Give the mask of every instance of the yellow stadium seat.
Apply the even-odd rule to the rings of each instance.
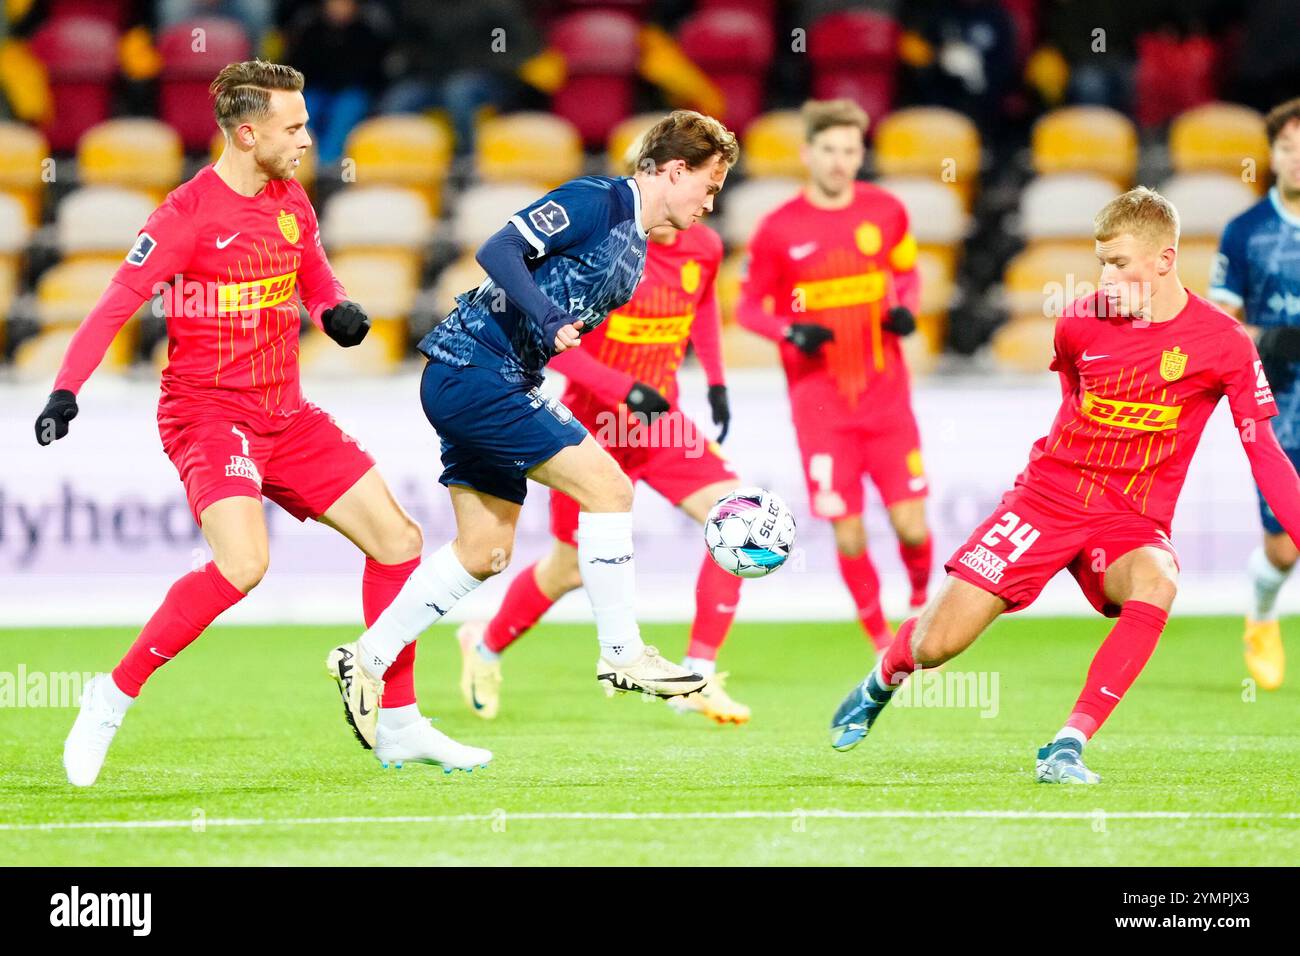
[[[40,132],[21,123],[0,122],[0,190],[12,194],[22,202],[28,222],[33,228],[41,222],[41,210],[47,182],[51,181],[56,171],[47,142]]]
[[[313,146],[308,148],[295,174],[295,178],[302,184],[309,194],[313,194],[315,185],[317,160],[315,147],[313,142]],[[226,141],[224,132],[219,130],[214,135],[210,144],[210,161],[215,164],[224,150]]]
[[[1185,287],[1194,293],[1207,298],[1214,264],[1218,249],[1218,240],[1213,238],[1191,238],[1180,241],[1177,258],[1178,275]]]
[[[720,224],[705,220],[709,225],[718,231],[728,247],[737,248],[746,246],[760,220],[770,212],[797,195],[802,187],[800,181],[775,177],[762,179],[747,179],[723,192],[721,199],[722,220]]]
[[[7,257],[11,258],[19,256],[24,252],[31,238],[32,228],[27,218],[27,212],[23,202],[17,195],[0,192],[0,257]]]
[[[1100,268],[1092,242],[1033,242],[1006,265],[1003,282],[1007,306],[1013,317],[1036,317],[1053,321],[1062,308],[1078,297],[1093,292],[1100,277]]]
[[[932,179],[914,176],[881,178],[875,184],[899,199],[907,210],[910,230],[918,244],[935,246],[959,244],[966,238],[969,228],[969,219],[957,192]]]
[[[336,274],[346,290],[350,299],[359,303],[365,308],[372,321],[372,327],[367,339],[374,338],[383,344],[385,353],[394,364],[409,356],[408,316],[412,310],[418,290],[419,270],[413,267],[409,256],[385,252],[351,251],[335,256],[331,263]]]
[[[665,113],[643,113],[624,119],[612,129],[607,139],[606,156],[608,174],[612,176],[629,175],[626,162],[628,149],[643,133],[664,117]]]
[[[172,127],[158,120],[142,118],[124,118],[105,121],[92,127],[81,136],[77,148],[78,179],[85,185],[118,186],[147,192],[157,205],[181,180],[184,156],[180,137]]]
[[[63,329],[70,335],[89,313],[109,284],[119,265],[117,261],[91,259],[64,261],[52,267],[42,274],[36,289],[36,310],[39,321],[49,329]],[[106,356],[105,367],[117,369],[125,368],[132,362],[139,328],[133,317],[117,335]],[[31,361],[43,361],[44,349],[53,347],[47,344],[33,350]],[[140,311],[149,307],[145,302]]]
[[[721,320],[724,326],[736,323],[736,309],[740,295],[742,274],[746,252],[742,249],[733,252],[725,257],[719,268],[716,280],[716,292]]]
[[[314,329],[301,337],[299,349],[299,360],[305,382],[309,385],[314,380],[350,380],[359,377],[388,375],[397,365],[393,358],[391,341],[384,336],[376,335],[377,328],[359,345],[343,349],[325,334]]]
[[[1005,367],[1022,372],[1044,372],[1048,370],[1053,355],[1055,323],[1040,316],[1016,316],[996,331],[991,342],[992,353]]]
[[[918,107],[899,110],[885,116],[876,129],[874,145],[876,170],[880,176],[915,176],[939,182],[957,191],[968,210],[978,186],[981,163],[981,143],[977,129],[968,117],[955,111],[937,107]]]
[[[1119,192],[1112,179],[1092,173],[1055,173],[1036,177],[1022,191],[1020,199],[1020,232],[1030,242],[1048,239],[1092,239],[1094,218],[1098,211]]]
[[[544,189],[550,189],[582,174],[583,154],[580,135],[574,125],[555,115],[539,112],[522,112],[491,118],[483,123],[477,134],[477,167],[480,177],[486,182],[519,182],[530,183]]]
[[[56,211],[55,229],[59,248],[67,258],[97,258],[120,262],[132,245],[156,205],[148,193],[111,186],[88,186],[71,192],[61,200]]]
[[[952,247],[918,247],[917,266],[920,282],[920,303],[916,318],[918,328],[930,354],[937,354],[943,351],[947,335],[947,316],[953,293],[953,281],[955,273],[955,258]]]
[[[434,289],[434,306],[439,319],[449,313],[455,306],[455,297],[460,294],[477,288],[487,276],[475,259],[473,252],[468,252],[444,268],[438,276]]]
[[[1170,158],[1176,172],[1219,171],[1248,182],[1259,193],[1264,192],[1268,182],[1269,150],[1264,120],[1256,111],[1244,106],[1225,103],[1210,103],[1186,111],[1175,119],[1170,127],[1169,142]]]
[[[1097,106],[1074,106],[1053,110],[1039,119],[1033,127],[1031,148],[1034,168],[1040,174],[1077,172],[1092,173],[1105,177],[1125,189],[1132,185],[1138,161],[1138,143],[1136,129],[1132,121],[1113,109]]]
[[[322,238],[331,255],[351,250],[398,253],[407,259],[410,267],[417,275],[433,232],[434,224],[428,214],[423,196],[411,190],[384,186],[371,186],[340,190],[328,200],[320,217]]]
[[[743,134],[741,154],[743,158],[746,175],[758,177],[778,176],[798,179],[804,177],[806,170],[800,156],[800,149],[804,141],[804,123],[796,110],[775,110],[760,115],[749,123]]]
[[[460,194],[456,202],[451,231],[453,240],[461,251],[474,252],[492,235],[505,226],[514,214],[532,204],[538,197],[537,187],[523,184],[492,184],[488,183],[471,187]]]
[[[1253,185],[1243,182],[1240,176],[1221,172],[1207,171],[1176,174],[1160,186],[1160,191],[1179,211],[1180,233],[1184,240],[1195,238],[1218,238],[1229,221],[1259,200]]]
[[[349,135],[345,145],[342,176],[345,182],[351,181],[363,186],[396,186],[417,191],[426,201],[429,214],[436,218],[441,212],[443,187],[451,166],[453,138],[446,126],[429,117],[414,115],[387,115],[373,118],[358,124]]]

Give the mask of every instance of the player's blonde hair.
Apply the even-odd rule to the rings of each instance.
[[[1158,192],[1145,186],[1138,186],[1112,199],[1097,214],[1094,220],[1094,236],[1097,241],[1105,242],[1128,233],[1159,248],[1170,246],[1177,247],[1180,229],[1178,212],[1171,202]]]
[[[214,112],[218,125],[228,134],[247,120],[263,120],[269,115],[272,90],[302,91],[306,82],[303,74],[291,66],[255,59],[229,64],[223,68],[211,84],[209,91],[214,98]]]
[[[808,100],[801,106],[800,115],[804,125],[805,141],[810,143],[815,136],[826,129],[839,126],[854,126],[864,136],[869,126],[869,115],[853,100],[845,98],[826,100]]]
[[[739,145],[735,134],[716,119],[691,110],[675,110],[647,130],[640,139],[641,146],[635,164],[637,170],[652,171],[673,159],[683,159],[689,169],[695,169],[708,163],[712,157],[719,156],[729,169],[738,161]]]

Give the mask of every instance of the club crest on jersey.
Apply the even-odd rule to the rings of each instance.
[[[291,212],[286,213],[282,208],[277,218],[277,224],[282,234],[289,243],[297,243],[300,237],[300,229],[295,214]]]
[[[1176,346],[1171,350],[1163,350],[1159,372],[1165,380],[1172,382],[1177,380],[1183,376],[1188,360],[1187,354],[1183,353],[1180,347]]]
[[[693,259],[689,259],[681,268],[681,284],[684,291],[689,294],[694,294],[699,287],[701,275],[701,269],[699,263]]]
[[[865,256],[873,256],[880,252],[882,244],[882,236],[879,228],[873,222],[863,222],[856,228],[854,236],[857,247]]]

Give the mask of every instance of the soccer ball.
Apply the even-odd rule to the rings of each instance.
[[[705,522],[706,547],[713,560],[725,571],[743,578],[763,577],[779,568],[791,554],[796,532],[794,517],[782,499],[771,492],[760,488],[752,487],[739,489],[726,495],[713,506]]]

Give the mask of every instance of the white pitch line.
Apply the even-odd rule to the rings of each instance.
[[[0,823],[0,832],[74,830],[200,829],[210,827],[241,828],[295,826],[492,823],[498,821],[656,821],[824,819],[867,820],[877,819],[944,820],[976,819],[993,820],[1155,820],[1194,821],[1203,820],[1283,822],[1300,820],[1300,813],[1161,811],[1107,811],[1101,808],[1091,811],[943,810],[866,810],[818,809],[783,811],[581,812],[498,812],[483,814],[312,817],[298,818],[226,818],[166,820],[86,821],[38,823]]]

